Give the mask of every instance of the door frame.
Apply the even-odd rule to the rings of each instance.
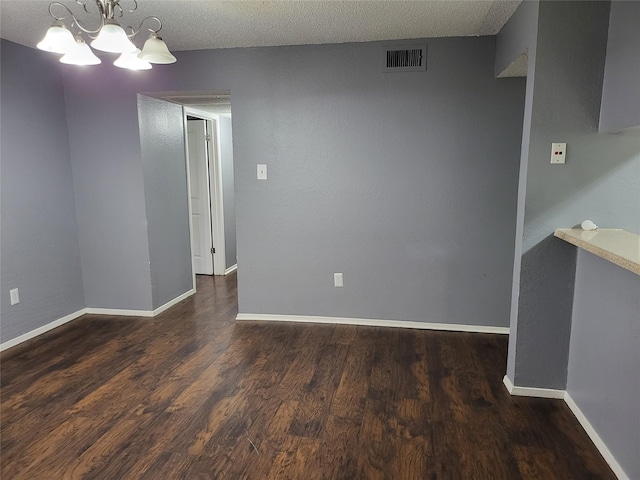
[[[212,229],[212,240],[215,251],[213,255],[213,275],[224,275],[226,269],[225,246],[224,215],[221,155],[219,137],[219,119],[218,115],[190,106],[183,106],[183,117],[185,136],[187,135],[187,116],[195,117],[207,121],[207,130],[212,139],[208,143],[208,163],[209,207]],[[187,175],[189,221],[192,267],[195,289],[195,270],[193,263],[194,240],[192,219],[191,186],[189,175]],[[189,172],[188,140],[185,138],[185,151],[187,172]]]

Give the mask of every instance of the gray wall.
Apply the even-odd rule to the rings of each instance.
[[[0,344],[84,308],[79,250],[63,86],[59,63],[47,54],[1,39],[0,44],[1,78],[0,82],[2,111],[0,129],[1,225],[2,239],[0,248],[1,282],[1,313]],[[20,304],[10,307],[9,292],[13,288],[19,288]]]
[[[185,141],[182,106],[142,95],[138,95],[138,110],[146,211],[148,231],[153,308],[157,308],[163,305],[193,288],[193,279],[189,225],[188,195],[186,178]]]
[[[608,25],[608,2],[541,2],[540,7],[540,24],[538,38],[532,119],[531,141],[529,155],[524,241],[524,251],[531,249],[557,228],[573,226],[588,217],[601,227],[622,228],[632,231],[640,231],[640,205],[632,201],[638,198],[640,147],[639,138],[632,133],[617,136],[598,134],[599,113]],[[567,162],[564,166],[550,165],[551,142],[566,141],[568,145]],[[571,18],[572,28],[558,28]],[[556,69],[557,62],[564,62],[564,69]]]
[[[166,75],[155,69],[150,72],[133,72],[117,68],[105,61],[102,65],[81,69],[70,67],[65,68],[65,92],[69,130],[69,142],[72,162],[85,297],[87,307],[118,309],[151,310],[153,305],[150,274],[147,224],[137,111],[137,92],[154,88],[158,79]]]
[[[494,71],[498,74],[524,51],[528,52],[528,58],[522,136],[520,155],[514,248],[511,290],[509,350],[507,361],[507,376],[513,381],[515,377],[515,353],[518,328],[518,315],[520,292],[520,277],[523,248],[522,240],[524,233],[524,224],[526,197],[527,171],[528,165],[535,74],[539,8],[539,2],[535,1],[522,2],[517,10],[498,35],[496,42],[496,57]]]
[[[430,40],[427,73],[382,74],[379,70],[380,44],[340,45],[252,50],[242,66],[236,56],[230,65],[223,56],[216,62],[218,70],[233,74],[233,94],[240,312],[360,317],[485,325],[507,325],[518,155],[523,101],[523,81],[493,79],[494,38]],[[269,181],[256,181],[255,164],[268,163]],[[201,63],[201,54],[195,52],[180,60],[187,66]],[[345,288],[333,288],[333,272],[344,272]],[[256,65],[254,72],[241,78],[247,66]]]
[[[584,188],[590,175],[596,180],[600,175],[590,167],[602,163],[598,148],[597,128],[608,24],[608,4],[603,2],[540,2],[531,116],[531,128],[528,161],[518,315],[517,348],[514,383],[518,385],[565,389],[566,381],[575,260],[570,254],[572,250],[551,235],[556,228],[572,226],[595,213],[590,207],[597,202]],[[566,142],[568,146],[567,165],[550,165],[551,142]]]
[[[536,2],[540,10],[528,13],[538,24],[537,32],[530,40],[528,74],[519,189],[511,323],[507,375],[516,386],[556,388],[567,390],[632,479],[638,477],[638,352],[638,276],[581,251],[551,236],[554,228],[574,226],[589,217],[602,227],[622,228],[640,233],[640,138],[636,131],[614,136],[598,134],[600,93],[604,69],[609,3],[602,2]],[[562,141],[568,144],[567,165],[550,166],[550,143]],[[633,33],[622,31],[612,24],[610,30],[621,36]],[[497,41],[510,38],[501,34]]]
[[[640,204],[639,200],[640,161],[638,137],[631,134],[616,136],[598,134],[598,121],[608,25],[608,2],[542,2],[539,7],[539,22],[535,58],[529,57],[535,64],[534,73],[529,75],[528,82],[532,82],[532,96],[527,98],[526,112],[532,114],[528,148],[523,153],[521,169],[525,169],[526,186],[520,185],[520,204],[524,217],[521,246],[516,245],[516,253],[522,250],[522,265],[520,269],[516,258],[514,272],[519,278],[518,290],[514,292],[513,303],[517,315],[512,316],[508,374],[516,385],[565,389],[572,299],[574,253],[551,235],[556,228],[573,226],[589,217],[602,227],[624,228],[631,231],[640,231]],[[550,143],[563,141],[568,143],[567,165],[550,165]]]
[[[584,251],[579,251],[576,279],[567,386],[568,392],[614,455],[630,479],[640,478],[640,376],[640,325],[639,319],[640,305],[640,276],[632,273]]]
[[[528,51],[531,46],[535,46],[535,40],[537,33],[538,2],[532,1],[524,1],[518,7],[516,11],[502,29],[497,36],[494,72],[496,76],[503,72],[508,66],[522,54]]]
[[[346,316],[504,326],[508,324],[517,176],[524,89],[523,79],[493,79],[494,37],[429,40],[428,72],[391,74],[379,72],[380,43],[178,52],[178,64],[153,69],[150,77],[117,72],[107,66],[67,76],[72,151],[79,206],[86,201],[86,209],[79,213],[81,249],[102,253],[103,273],[98,262],[90,265],[92,284],[85,279],[85,287],[110,306],[126,304],[139,309],[151,304],[140,149],[135,133],[137,127],[136,92],[232,89],[233,110],[235,180],[240,312]],[[269,164],[269,181],[256,181],[256,163]],[[105,181],[117,187],[98,192],[98,199],[89,198],[92,187]],[[97,239],[104,251],[90,242],[93,228],[102,228],[107,238]],[[334,289],[332,272],[345,273],[345,288]],[[112,141],[107,142],[97,132],[111,132]],[[123,197],[131,207],[119,215]]]
[[[614,132],[631,127],[640,127],[640,89],[638,85],[640,77],[640,2],[634,1],[614,1],[611,7],[610,23],[602,101],[602,107],[600,117],[600,131]]]
[[[235,201],[233,147],[232,122],[231,118],[220,115],[219,120],[221,158],[223,191],[224,224],[225,248],[225,260],[226,268],[229,268],[237,264]]]

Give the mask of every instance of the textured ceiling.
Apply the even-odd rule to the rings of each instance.
[[[137,26],[141,19],[150,15],[158,16],[164,23],[161,35],[173,51],[218,48],[355,42],[381,40],[459,36],[475,36],[496,34],[519,5],[520,0],[441,0],[437,1],[369,0],[351,1],[327,0],[260,1],[184,0],[138,0],[138,10],[125,16],[120,22],[122,26]],[[51,22],[48,12],[49,1],[33,0],[0,0],[0,37],[32,47],[41,39]],[[95,27],[97,22],[72,0],[61,0],[81,19],[87,19],[87,26]],[[133,0],[121,0],[121,5],[127,10],[134,5]],[[89,0],[90,11],[95,12],[94,0]],[[135,41],[141,46],[143,39]]]

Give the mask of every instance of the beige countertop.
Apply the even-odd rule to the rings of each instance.
[[[575,229],[557,229],[554,234],[557,237],[626,269],[640,275],[640,235],[629,232],[619,229],[599,229],[591,231],[586,231],[579,228]]]

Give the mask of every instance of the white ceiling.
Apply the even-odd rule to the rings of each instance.
[[[265,1],[243,0],[138,0],[138,10],[125,16],[120,22],[122,26],[137,26],[141,19],[150,15],[158,16],[164,23],[161,35],[173,51],[200,49],[354,42],[435,37],[492,35],[498,33],[522,0],[411,0],[364,0],[354,1],[332,0],[287,0]],[[0,37],[32,47],[41,39],[52,20],[48,13],[49,0],[0,0]],[[61,0],[81,19],[91,19],[87,26],[94,27],[98,24],[73,0]],[[121,0],[121,5],[127,9],[134,5],[133,0]],[[92,0],[88,0],[92,12],[96,11]],[[142,44],[142,39],[135,43]]]

